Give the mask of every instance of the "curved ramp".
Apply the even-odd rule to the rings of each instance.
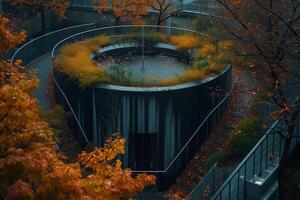
[[[52,66],[51,55],[52,54],[48,53],[36,59],[28,64],[29,67],[34,68],[38,70],[38,74],[37,75],[39,79],[39,86],[37,90],[33,93],[33,96],[37,98],[39,101],[40,105],[44,111],[49,111],[51,107],[51,103],[49,98],[47,96],[47,92],[49,85],[49,76],[51,76],[52,72],[51,70]]]

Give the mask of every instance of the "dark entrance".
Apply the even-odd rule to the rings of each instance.
[[[136,170],[155,170],[157,167],[157,161],[156,163],[157,157],[157,135],[156,133],[146,134],[139,134],[137,133],[132,135],[133,137],[132,136],[133,141],[131,141],[131,166]]]

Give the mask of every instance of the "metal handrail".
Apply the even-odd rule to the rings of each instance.
[[[87,23],[89,24],[84,24],[73,26],[68,27],[50,32],[38,37],[31,40],[23,45],[15,51],[10,61],[12,65],[13,63],[14,65],[15,59],[19,53],[20,52],[27,46],[32,43],[39,40],[40,39],[54,34],[60,32],[77,28],[87,26],[92,26],[96,24],[94,23]],[[59,89],[62,93],[77,123],[80,129],[87,144],[89,143],[89,141],[84,131],[79,122],[78,118],[77,118],[73,109],[70,104],[65,95],[62,91],[57,82],[54,76],[54,81],[56,85],[57,85]],[[53,70],[51,66],[52,74],[53,76]]]
[[[97,31],[112,29],[121,28],[133,28],[137,27],[152,28],[164,28],[168,29],[184,31],[197,34],[213,39],[215,39],[215,37],[209,35],[201,32],[189,29],[177,27],[167,26],[148,25],[123,25],[119,26],[112,26],[97,28],[81,32],[67,37],[59,42],[53,47],[52,52],[52,58],[56,57],[54,56],[55,52],[58,46],[64,42],[74,37]]]
[[[209,173],[210,175],[214,169],[215,170],[218,164],[216,162],[209,170],[203,178],[202,180],[204,180],[208,178],[209,177]],[[201,180],[193,189],[189,194],[188,197],[190,197],[196,190],[197,192],[197,188],[202,182]]]
[[[54,61],[55,57],[55,53],[58,47],[59,46],[66,41],[67,41],[72,38],[83,35],[87,33],[104,30],[110,29],[121,28],[140,27],[142,28],[146,27],[155,28],[167,28],[177,30],[185,31],[202,35],[211,38],[215,39],[215,38],[209,35],[196,31],[188,29],[176,27],[167,26],[147,25],[123,25],[121,26],[114,26],[98,28],[81,32],[70,36],[62,40],[55,45],[52,50],[52,62]],[[232,92],[235,87],[238,80],[238,76],[236,78],[231,89],[230,90],[222,100],[222,101],[217,104],[209,113],[206,117],[201,123],[198,127],[193,134],[179,152],[173,159],[167,167],[163,170],[134,170],[131,172],[136,173],[164,173],[168,171],[168,170],[182,153],[199,131],[201,128],[218,108],[226,101]],[[54,72],[52,66],[52,74],[55,82],[58,88],[63,95],[69,106],[71,109],[71,106],[66,96],[55,78]],[[77,122],[78,121],[79,124],[79,122],[76,117]],[[70,110],[73,112],[73,109]]]
[[[186,3],[182,1],[178,1],[176,5],[177,9],[176,8],[176,12],[185,12],[194,14],[199,15],[207,15],[211,16],[213,15],[207,12],[201,11],[200,7],[199,5],[197,9],[189,9],[189,8]],[[88,4],[87,0],[84,0],[83,3],[71,2],[70,5],[71,7],[78,8],[94,9],[96,6],[93,4]],[[207,6],[208,8],[219,9],[220,9],[220,7],[216,5],[212,6]],[[158,12],[150,8],[149,11],[152,12]]]
[[[19,48],[15,51],[11,58],[11,64],[13,64],[15,60],[15,58],[20,51],[28,45],[36,41],[49,35],[51,35],[55,33],[63,31],[72,29],[80,27],[87,26],[95,25],[95,23],[87,23],[89,24],[84,24],[73,26],[68,27],[61,29],[50,32],[33,39],[29,41],[24,44]]]
[[[85,132],[82,127],[72,107],[69,101],[68,100],[67,96],[66,96],[61,88],[58,83],[56,79],[53,71],[53,67],[51,67],[52,76],[55,84],[63,96],[67,103],[70,109],[70,110],[72,113],[81,131],[82,132],[86,142],[87,142],[88,145],[89,143],[89,141],[85,133]],[[53,60],[52,61],[53,63]]]
[[[214,195],[212,198],[212,199],[216,199],[224,190],[233,178],[238,174],[242,167],[244,167],[248,160],[253,156],[256,151],[262,144],[268,136],[273,130],[276,126],[277,127],[280,122],[278,119],[277,121],[275,121],[267,131],[265,135],[261,138],[247,155],[240,163],[226,180],[219,189]]]
[[[214,109],[212,109],[206,117],[200,124],[196,130],[190,138],[182,148],[179,153],[178,153],[167,167],[167,168],[163,170],[151,171],[146,171],[148,170],[142,171],[144,170],[136,171],[131,171],[134,173],[164,173],[168,171],[168,170],[180,155],[184,150],[187,146],[192,140],[194,138],[201,128],[209,118],[229,97],[236,85],[239,78],[240,77],[236,77],[236,78],[231,89],[230,90],[226,95],[221,102],[218,103]]]

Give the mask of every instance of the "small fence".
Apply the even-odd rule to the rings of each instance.
[[[150,173],[155,174],[158,178],[158,187],[162,190],[164,190],[174,182],[176,177],[180,174],[199,146],[206,138],[209,133],[220,118],[227,105],[230,96],[237,82],[238,78],[236,78],[231,88],[227,88],[223,97],[217,98],[215,100],[212,109],[199,125],[193,133],[187,140],[167,166],[162,169],[154,170],[131,171],[134,173]],[[91,38],[98,35],[108,35],[115,39],[119,38],[123,41],[130,40],[132,36],[136,36],[143,46],[147,34],[158,33],[168,36],[184,34],[189,34],[189,35],[214,39],[213,37],[199,32],[187,29],[167,26],[143,25],[124,25],[122,26],[116,26],[97,28],[81,32],[65,38],[56,44],[52,51],[52,59],[54,60],[59,53],[62,46],[73,42]],[[60,92],[70,108],[72,108],[67,96],[63,91],[62,87],[57,82],[54,74],[54,78],[57,88]],[[225,72],[229,74],[229,71]],[[78,128],[72,128],[73,130]]]
[[[186,161],[191,159],[191,156],[186,156],[192,154],[186,152],[195,152],[197,147],[203,139],[203,137],[207,136],[214,125],[218,121],[226,107],[230,96],[237,82],[238,78],[234,82],[232,87],[227,93],[209,113],[185,144],[170,163],[164,170],[150,171],[133,171],[133,173],[152,173],[157,175],[158,179],[162,179],[168,184],[162,183],[162,185],[169,185],[169,183],[173,182],[176,176],[169,176],[169,174],[178,174],[185,166]],[[113,27],[107,32],[100,29],[93,29],[96,25],[92,24],[86,24],[84,25],[74,26],[49,33],[32,40],[25,44],[16,51],[11,58],[11,62],[14,63],[17,59],[21,59],[25,65],[45,54],[51,52],[51,50],[54,46],[58,48],[62,46],[66,40],[64,39],[71,39],[67,41],[69,42],[80,39],[84,39],[87,35],[81,37],[83,33],[88,33],[91,29],[95,32],[87,37],[91,37],[95,34],[99,34],[98,30],[102,33],[115,33],[116,29]],[[75,114],[72,107],[63,91],[61,89],[54,76],[54,81],[57,87],[56,94],[61,92],[59,102],[69,109],[65,110],[72,114],[70,121],[72,127],[78,127],[73,129],[75,135],[82,144],[83,145],[89,143],[88,139]],[[166,34],[179,34],[183,32],[190,31],[190,33],[196,35],[201,33],[185,29],[168,27],[160,27],[162,31],[166,31]],[[157,30],[157,26],[153,26],[149,26],[141,27],[142,26],[136,27],[140,30],[145,29]],[[127,29],[132,26],[122,26],[123,30]],[[170,180],[161,177],[172,177]],[[55,52],[53,49],[52,55],[54,58]],[[207,35],[201,35],[207,38]],[[120,33],[120,29],[116,32]],[[199,137],[200,132],[202,136]],[[73,37],[75,33],[75,37]]]
[[[169,2],[171,2],[175,5],[173,5],[175,11],[178,12],[185,12],[193,14],[195,14],[214,15],[217,11],[219,8],[214,0],[207,0],[203,2],[202,2],[198,0],[173,0]],[[71,0],[70,3],[71,6],[76,7],[86,8],[93,9],[95,7],[92,0]],[[152,11],[151,8],[150,11]]]
[[[246,181],[252,181],[261,176],[264,172],[264,170],[267,170],[271,167],[278,166],[279,160],[281,159],[283,151],[285,139],[280,134],[280,132],[284,126],[282,122],[276,120],[267,132],[249,153],[241,162],[231,174],[228,178],[221,186],[215,194],[211,193],[207,196],[204,189],[200,190],[198,188],[198,192],[194,192],[193,196],[198,195],[199,200],[203,195],[210,199],[226,199],[230,200],[235,199],[246,199]],[[299,117],[297,123],[294,134],[294,135],[298,137],[293,137],[291,143],[290,151],[292,151],[300,141],[299,134],[300,134],[299,125]],[[199,187],[203,187],[207,181],[206,179],[211,179],[212,173],[214,169],[213,167],[212,170],[208,172],[205,179],[199,183]]]
[[[76,33],[91,29],[91,28],[95,27],[95,23],[90,23],[88,24],[78,25],[65,28],[54,31],[33,39],[23,45],[15,51],[11,58],[11,62],[13,63],[17,60],[20,59],[24,65],[26,65],[32,61],[47,53],[51,52],[52,48],[60,41],[65,38]]]
[[[212,194],[214,194],[231,173],[233,169],[231,168],[219,168],[216,162],[207,173],[203,179],[196,186],[190,193],[187,198],[190,200],[208,200],[210,199]]]
[[[94,37],[100,35],[108,36],[113,40],[114,45],[131,43],[136,42],[141,46],[142,51],[139,52],[142,58],[142,62],[140,62],[141,68],[143,70],[144,61],[143,63],[145,57],[144,53],[148,43],[151,43],[151,40],[156,40],[155,37],[166,37],[181,35],[188,35],[195,38],[201,38],[210,40],[215,41],[216,39],[210,35],[189,29],[184,28],[167,26],[145,25],[123,25],[119,26],[113,26],[96,28],[76,33],[76,34],[64,38],[56,44],[55,45],[52,50],[52,59],[54,60],[56,55],[60,54],[60,48],[64,45]],[[184,52],[179,52],[182,54]]]

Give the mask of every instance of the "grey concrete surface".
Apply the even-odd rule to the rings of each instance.
[[[39,86],[37,90],[33,93],[33,96],[37,98],[39,101],[41,108],[45,110],[46,111],[50,110],[51,104],[50,100],[48,99],[46,94],[48,87],[48,82],[49,84],[48,77],[51,76],[51,69],[52,65],[51,61],[51,57],[50,53],[45,55],[44,55],[33,61],[28,65],[30,67],[38,70],[38,74],[37,75],[39,79]]]

